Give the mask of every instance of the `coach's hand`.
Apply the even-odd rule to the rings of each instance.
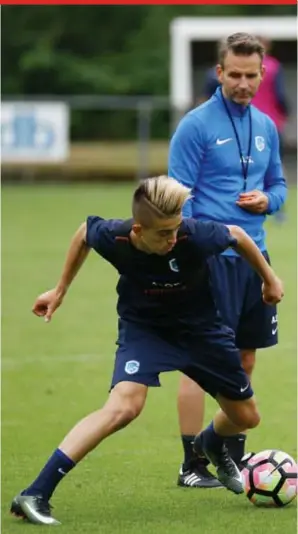
[[[256,190],[244,193],[241,193],[237,202],[236,203],[238,206],[244,209],[253,213],[263,213],[267,212],[269,200],[266,194],[265,195],[262,191]]]
[[[61,304],[64,298],[64,294],[56,289],[52,289],[40,295],[36,300],[32,309],[32,312],[39,317],[44,317],[45,322],[49,322],[53,314],[56,310]]]
[[[262,287],[262,291],[263,299],[266,304],[273,305],[279,303],[282,299],[284,295],[283,282],[276,276],[275,275],[270,283],[266,282],[263,282]]]

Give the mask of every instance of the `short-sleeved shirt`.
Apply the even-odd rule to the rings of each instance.
[[[117,286],[118,299],[117,310],[120,318],[126,320],[158,327],[192,329],[201,324],[214,323],[217,313],[209,283],[209,271],[207,258],[222,252],[228,247],[236,245],[236,241],[231,235],[229,230],[225,225],[214,222],[204,222],[191,219],[184,219],[181,224],[175,245],[172,250],[165,255],[149,254],[141,251],[132,244],[130,236],[133,220],[105,220],[97,216],[90,216],[87,220],[87,232],[86,243],[116,268],[120,276]]]

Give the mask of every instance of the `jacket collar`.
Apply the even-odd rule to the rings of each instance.
[[[219,86],[216,90],[214,96],[223,106],[222,97],[225,101],[232,116],[243,117],[247,112],[250,106],[250,105],[246,106],[236,103],[233,101],[228,99],[223,96],[221,86]]]

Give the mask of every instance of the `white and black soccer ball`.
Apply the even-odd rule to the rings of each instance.
[[[251,456],[247,462],[244,469],[242,470],[243,484],[246,495],[251,502],[256,506],[273,507],[282,507],[289,504],[297,495],[298,482],[297,477],[298,471],[298,467],[294,459],[285,452],[278,450],[265,450]]]

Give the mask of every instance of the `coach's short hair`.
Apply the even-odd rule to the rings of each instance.
[[[255,53],[259,55],[262,62],[264,57],[265,51],[264,47],[257,37],[248,33],[239,32],[231,35],[219,43],[218,52],[218,60],[219,64],[223,67],[225,58],[228,52],[231,51],[236,55],[240,55],[249,56]]]
[[[173,178],[163,175],[143,180],[135,191],[133,196],[132,209],[133,218],[138,222],[143,224],[150,223],[152,216],[163,219],[177,216],[181,213],[183,206],[187,200],[191,198],[191,189],[183,185]]]

